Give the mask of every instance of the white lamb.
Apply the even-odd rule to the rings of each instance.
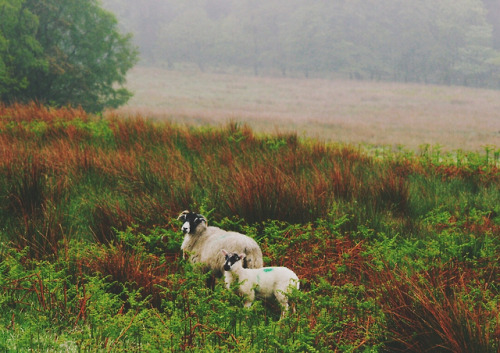
[[[297,275],[291,270],[285,267],[265,267],[257,269],[246,269],[242,267],[242,260],[247,256],[244,254],[230,253],[223,249],[222,252],[225,257],[224,272],[226,287],[229,289],[231,285],[235,281],[240,284],[238,288],[239,294],[245,297],[244,307],[250,307],[256,296],[262,298],[270,298],[274,296],[282,307],[281,318],[283,318],[288,310],[288,296],[294,288],[299,289],[299,280]]]
[[[263,266],[262,252],[255,240],[243,234],[235,232],[229,232],[213,226],[208,226],[206,218],[200,214],[198,214],[188,211],[183,211],[178,218],[178,219],[184,222],[182,228],[185,237],[181,247],[184,257],[189,256],[191,263],[200,263],[203,271],[207,272],[211,270],[216,277],[221,277],[223,273],[224,257],[219,250],[225,248],[235,252],[246,254],[246,260],[243,266],[249,268],[259,268]]]

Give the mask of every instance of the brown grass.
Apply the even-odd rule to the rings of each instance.
[[[112,244],[106,247],[101,247],[99,252],[95,253],[93,257],[79,259],[83,268],[92,273],[100,273],[116,286],[120,287],[120,284],[128,284],[134,289],[140,289],[142,298],[150,297],[150,303],[156,307],[160,307],[161,303],[163,290],[160,285],[165,286],[170,285],[165,278],[167,278],[169,273],[174,273],[179,271],[180,261],[178,254],[165,254],[166,261],[162,261],[158,256],[151,254],[140,254],[133,250],[129,249],[122,243],[118,243],[114,245]],[[120,288],[115,288],[118,293],[122,292]]]
[[[128,87],[136,93],[129,104],[119,110],[119,114],[134,115],[139,113],[145,116],[190,124],[222,125],[232,120],[246,123],[258,132],[296,132],[301,136],[317,138],[321,140],[359,144],[402,146],[417,151],[422,144],[439,145],[445,150],[482,151],[486,145],[500,145],[500,91],[462,87],[453,87],[429,85],[320,79],[266,78],[195,72],[177,72],[153,68],[138,68],[132,70],[128,77]]]
[[[491,284],[498,280],[498,269],[495,265],[487,271],[485,279],[476,270],[464,268],[459,264],[449,264],[444,267],[436,268],[431,271],[411,276],[398,269],[387,269],[371,278],[385,289],[380,300],[388,319],[389,338],[387,349],[392,352],[422,352],[491,353],[499,351],[491,342],[498,342],[500,332],[498,330],[498,307],[488,307]]]
[[[139,117],[132,119],[88,117],[81,111],[68,109],[53,110],[32,104],[27,106],[0,107],[0,169],[4,174],[2,196],[5,201],[0,211],[15,216],[9,229],[10,236],[20,248],[30,245],[33,257],[57,252],[59,241],[67,235],[94,239],[106,243],[114,239],[114,230],[124,230],[129,224],[137,224],[144,229],[164,224],[182,209],[204,207],[215,210],[212,216],[217,219],[236,214],[250,223],[273,219],[295,223],[303,223],[326,217],[333,204],[339,203],[351,207],[360,202],[355,212],[357,221],[366,218],[375,225],[385,217],[394,217],[398,225],[409,212],[410,188],[408,174],[439,175],[449,178],[468,178],[487,185],[497,183],[500,175],[496,167],[438,166],[407,160],[378,160],[368,156],[360,149],[339,145],[326,145],[316,141],[300,142],[296,134],[278,134],[259,139],[249,127],[231,123],[220,129],[188,129],[169,124],[158,125]],[[82,120],[87,120],[87,128],[81,128]],[[112,137],[100,136],[104,133],[111,133]],[[97,122],[105,125],[96,128]]]

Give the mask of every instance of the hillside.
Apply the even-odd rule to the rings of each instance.
[[[249,127],[233,123],[217,127],[189,127],[137,117],[128,119],[120,115],[97,117],[78,109],[54,109],[33,105],[0,106],[0,351],[83,352],[243,351],[248,352],[422,352],[440,349],[460,353],[497,353],[499,348],[500,218],[500,174],[497,155],[456,154],[450,159],[431,149],[422,155],[405,152],[372,154],[362,148],[300,139],[294,134],[257,134]],[[180,256],[183,236],[179,231],[178,213],[190,208],[204,214],[212,225],[248,234],[260,244],[266,265],[283,265],[295,270],[301,281],[301,290],[290,294],[297,311],[279,321],[280,311],[273,302],[256,302],[250,309],[242,308],[242,299],[226,289],[220,279],[212,290],[205,285],[208,278]]]
[[[139,114],[160,119],[198,125],[224,125],[230,120],[246,123],[257,132],[294,131],[300,135],[327,141],[395,147],[399,145],[418,152],[423,144],[440,145],[443,150],[483,151],[487,145],[500,146],[500,91],[459,87],[365,81],[354,81],[331,79],[270,78],[237,75],[229,73],[202,73],[196,70],[180,72],[151,68],[137,67],[128,74],[128,87],[136,94],[127,105],[118,111],[119,116]]]

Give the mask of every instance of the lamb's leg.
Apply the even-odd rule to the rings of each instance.
[[[285,317],[288,310],[288,300],[286,295],[280,290],[274,292],[275,296],[281,307],[281,315],[280,317],[281,319]]]
[[[253,290],[252,289],[248,295],[246,295],[246,299],[244,303],[244,307],[247,308],[249,308],[252,304],[255,298],[255,291]]]

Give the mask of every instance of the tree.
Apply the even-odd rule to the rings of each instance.
[[[493,47],[498,50],[500,50],[500,21],[498,20],[500,17],[500,2],[497,0],[483,0],[484,5],[487,10],[487,18],[489,22],[492,26],[492,35]]]
[[[22,32],[35,27],[31,58],[26,58],[14,52],[14,62],[20,60],[29,62],[20,67],[12,63],[8,69],[13,77],[25,77],[26,81],[0,96],[5,101],[26,101],[35,100],[41,103],[58,106],[67,105],[80,106],[89,112],[98,112],[107,107],[116,107],[124,103],[131,97],[131,93],[123,87],[126,73],[137,61],[137,51],[132,47],[130,35],[123,35],[118,32],[116,19],[112,14],[100,8],[96,0],[15,0],[20,8],[14,21]],[[30,22],[22,19],[29,14],[37,20]],[[13,42],[15,38],[7,31],[2,33],[8,37]],[[3,58],[8,57],[2,53]],[[36,48],[41,48],[40,53]]]
[[[327,56],[327,49],[331,44],[326,42],[328,30],[324,15],[323,7],[316,4],[309,4],[298,8],[291,17],[290,26],[288,26],[287,46],[289,50],[289,56],[295,58],[291,66],[295,70],[301,71],[307,78],[311,72],[317,72],[325,69],[325,64]]]
[[[101,0],[102,6],[114,14],[119,20],[120,28],[128,32],[134,33],[133,41],[141,53],[141,63],[150,64],[156,64],[163,59],[161,56],[157,56],[159,53],[158,47],[161,42],[160,36],[161,30],[165,23],[169,23],[175,16],[175,10],[177,7],[172,0]]]
[[[160,35],[162,48],[164,56],[170,64],[177,62],[188,62],[195,63],[202,72],[211,60],[213,52],[212,48],[215,42],[212,22],[200,5],[191,3],[183,9],[181,9],[179,15],[164,27]]]
[[[142,0],[101,0],[116,12],[128,29],[138,31],[138,43],[147,62],[161,64],[160,59],[167,61],[170,67],[187,63],[199,65],[200,70],[232,68],[252,69],[255,75],[280,72],[284,75],[304,74],[314,76],[334,73],[355,78],[365,78],[433,83],[464,84],[498,87],[500,53],[498,15],[500,7],[497,0],[420,0],[416,1],[388,0],[316,0]]]
[[[42,49],[35,37],[38,21],[36,17],[23,6],[23,0],[0,0],[0,98],[3,100],[12,100],[28,87],[29,82],[28,78],[31,71],[35,69],[44,67],[44,62],[40,57]]]

